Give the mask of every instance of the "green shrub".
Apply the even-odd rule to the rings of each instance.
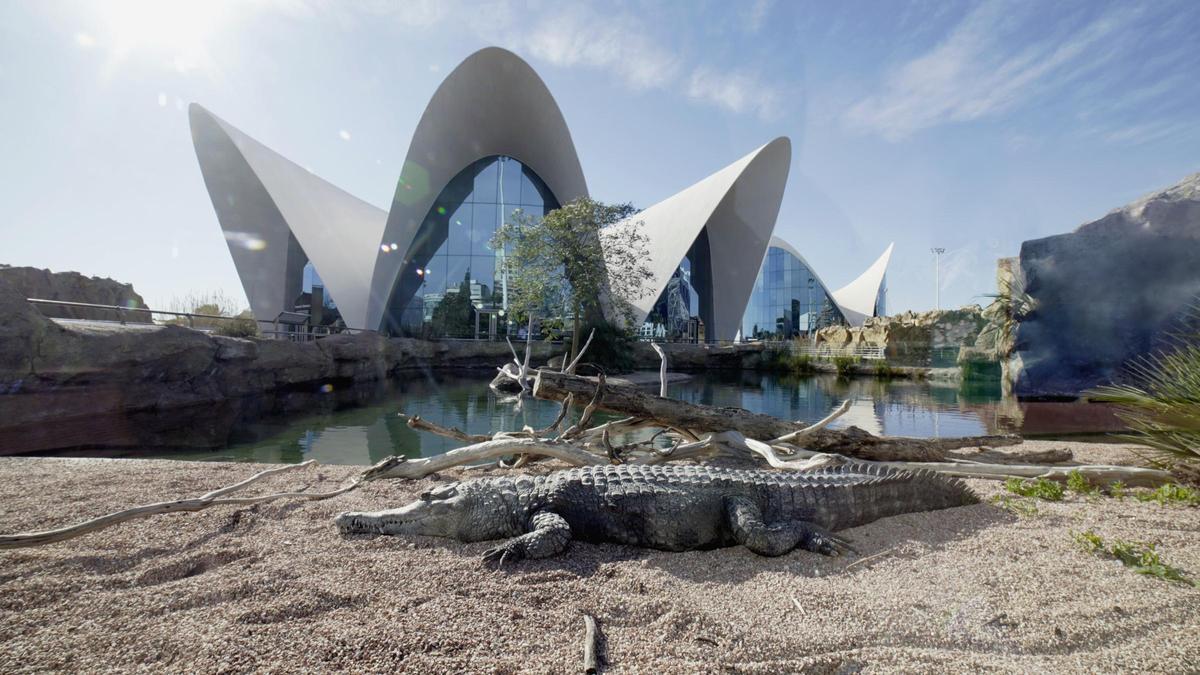
[[[1075,539],[1081,546],[1087,552],[1116,559],[1139,574],[1153,576],[1163,580],[1178,582],[1200,587],[1200,583],[1189,579],[1181,569],[1170,566],[1163,562],[1153,543],[1133,542],[1116,540],[1110,545],[1099,535],[1090,530],[1075,534]]]
[[[631,372],[635,368],[634,352],[634,338],[631,333],[607,321],[599,321],[587,326],[581,331],[580,342],[581,349],[591,331],[595,329],[595,334],[581,362],[595,365],[604,370],[607,375]]]
[[[237,317],[227,321],[216,322],[212,330],[213,334],[230,337],[243,338],[257,337],[259,334],[259,328],[257,323],[252,317],[242,316]]]
[[[876,360],[873,367],[875,376],[882,379],[888,379],[900,376],[902,372],[900,369],[892,367],[886,362],[882,360]]]
[[[854,373],[854,367],[859,362],[859,358],[854,356],[837,356],[833,359],[838,377],[847,377]]]
[[[1042,478],[1031,480],[1023,480],[1019,478],[1008,478],[1005,483],[1005,487],[1009,492],[1026,497],[1032,497],[1048,501],[1061,501],[1064,495],[1064,489],[1062,485],[1054,481]]]

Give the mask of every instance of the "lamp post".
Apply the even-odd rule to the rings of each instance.
[[[940,255],[945,252],[945,248],[939,247],[934,247],[929,250],[935,255],[935,309],[940,311]]]

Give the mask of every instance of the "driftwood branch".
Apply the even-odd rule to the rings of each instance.
[[[794,442],[807,436],[825,427],[850,410],[851,402],[848,398],[836,409],[827,416],[814,424],[772,440],[770,444],[776,444]]]
[[[594,327],[590,332],[588,337],[584,344],[574,359],[567,365],[566,355],[564,355],[564,368],[562,372],[566,374],[574,374],[576,369],[591,343],[595,333]]]
[[[373,479],[390,479],[395,478],[418,479],[433,473],[464,464],[469,464],[511,455],[529,454],[551,457],[574,466],[601,465],[610,463],[606,458],[567,442],[550,439],[501,438],[462,447],[434,457],[415,459],[393,457],[391,463],[377,471]]]
[[[805,446],[815,451],[880,461],[942,461],[949,449],[983,445],[994,447],[1019,443],[1019,437],[990,436],[956,439],[879,438],[857,428],[830,430],[819,427],[833,420],[829,418],[810,426],[738,408],[708,406],[655,396],[632,385],[608,382],[599,408],[657,422],[659,426],[673,428],[692,438],[707,432],[737,431],[745,437],[767,442],[791,435],[803,438]],[[542,369],[538,374],[532,391],[535,398],[561,400],[570,393],[578,397],[592,394],[596,387],[596,379]]]
[[[651,346],[660,357],[660,391],[659,395],[662,399],[667,397],[667,384],[668,358],[666,353],[662,346],[656,343],[651,343]]]
[[[597,623],[594,617],[588,614],[584,614],[585,628],[585,632],[583,644],[583,661],[584,673],[587,675],[595,675],[598,671],[599,666],[598,653],[598,640],[599,640]]]
[[[1131,487],[1153,487],[1175,481],[1170,472],[1142,467],[1107,465],[1070,465],[1060,466],[947,462],[924,462],[872,461],[839,457],[843,461],[852,461],[906,470],[934,471],[952,477],[994,480],[1006,480],[1010,478],[1043,479],[1065,482],[1071,472],[1078,472],[1095,485],[1106,485],[1119,480]],[[802,458],[826,458],[836,456],[799,448],[790,448],[792,456]],[[747,444],[756,443],[747,439]]]
[[[457,440],[469,443],[478,443],[491,440],[491,437],[483,435],[469,434],[454,427],[444,427],[428,421],[418,416],[413,416],[407,417],[401,413],[399,417],[407,419],[407,426],[415,430],[422,431],[426,431]]]
[[[333,491],[321,493],[287,492],[248,497],[225,497],[272,475],[309,467],[316,464],[316,460],[309,460],[299,464],[287,465],[262,471],[236,484],[218,489],[196,498],[153,503],[127,509],[88,520],[78,524],[53,530],[0,536],[0,550],[35,546],[68,540],[124,522],[159,514],[198,511],[212,506],[257,504],[284,498],[295,498],[313,500],[325,499],[349,492],[363,482],[361,476],[348,485]]]

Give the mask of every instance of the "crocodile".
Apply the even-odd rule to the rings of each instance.
[[[572,539],[597,543],[610,542],[671,551],[718,548],[740,544],[763,556],[780,556],[796,548],[831,556],[853,551],[850,541],[831,533],[889,516],[973,504],[979,500],[961,481],[925,471],[907,471],[872,465],[850,463],[810,472],[721,468],[701,465],[610,465],[579,467],[537,476],[488,477],[441,485],[421,494],[415,502],[393,510],[342,513],[335,521],[342,534],[427,535],[455,538],[465,542],[506,540],[483,554],[486,561],[552,557],[564,551]]]

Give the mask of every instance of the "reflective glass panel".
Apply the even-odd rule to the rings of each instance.
[[[505,287],[496,252],[491,250],[489,243],[497,228],[505,221],[512,222],[512,212],[519,208],[531,217],[539,217],[559,206],[543,181],[532,171],[513,158],[494,156],[479,160],[466,167],[442,189],[407,254],[411,260],[402,271],[389,304],[392,331],[415,333],[430,331],[462,337],[473,337],[475,315],[481,312],[507,312]],[[464,291],[464,281],[469,303],[456,294]],[[486,328],[489,322],[482,316],[479,324]],[[507,321],[499,321],[502,333]]]

